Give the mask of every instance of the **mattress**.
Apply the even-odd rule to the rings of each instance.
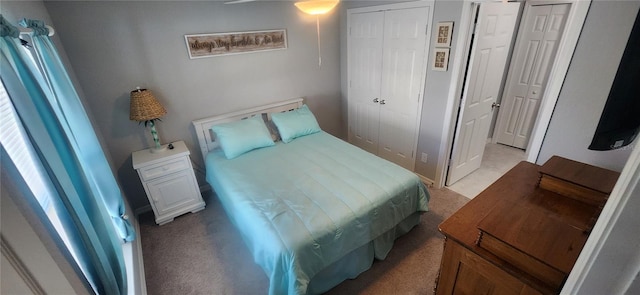
[[[257,149],[230,160],[219,150],[211,151],[206,158],[207,181],[211,184],[230,219],[240,232],[255,261],[269,276],[270,283],[269,294],[307,294],[309,285],[312,279],[330,265],[335,265],[346,255],[371,246],[376,258],[384,260],[397,235],[387,234],[415,214],[428,211],[428,192],[417,176],[408,170],[373,155],[323,132],[298,138],[287,144],[278,142],[275,146]],[[339,283],[346,278],[332,278]]]

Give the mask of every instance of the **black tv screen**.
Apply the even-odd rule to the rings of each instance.
[[[591,143],[589,149],[599,151],[617,149],[625,146],[631,143],[636,137],[640,129],[640,12],[637,16],[619,66],[603,112]]]

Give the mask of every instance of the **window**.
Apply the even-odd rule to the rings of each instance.
[[[12,176],[22,183],[20,188],[28,203],[39,208],[34,208],[52,235],[59,241],[60,247],[66,247],[84,276],[95,292],[101,294],[122,294],[128,291],[127,276],[129,272],[125,265],[123,244],[135,239],[135,231],[127,218],[126,205],[110,165],[74,86],[51,39],[39,31],[29,36],[33,47],[24,45],[28,42],[5,37],[0,40],[3,59],[2,95],[3,117],[1,128],[4,132],[2,137],[3,155],[12,160]],[[43,28],[42,21],[25,19],[20,24],[34,28]],[[3,18],[3,26],[11,28]]]
[[[78,263],[78,258],[63,226],[57,211],[52,203],[52,190],[50,184],[44,175],[42,167],[36,153],[28,139],[28,136],[13,106],[3,83],[0,82],[0,141],[2,145],[34,195],[51,223],[78,265],[82,268],[82,264]],[[82,269],[83,272],[87,271]]]

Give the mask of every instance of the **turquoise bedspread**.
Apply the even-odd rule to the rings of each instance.
[[[314,275],[354,250],[378,238],[415,212],[426,212],[429,195],[423,184],[415,174],[392,163],[377,157],[324,132],[298,138],[287,144],[279,142],[274,146],[252,151],[228,161],[219,149],[209,153],[206,159],[207,181],[211,184],[232,222],[238,228],[256,263],[262,267],[270,279],[269,294],[306,294],[308,285]],[[376,252],[376,257],[383,259],[391,247],[394,237],[380,242],[388,244],[381,253]]]

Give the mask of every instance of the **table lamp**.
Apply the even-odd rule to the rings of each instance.
[[[160,152],[166,150],[166,146],[161,146],[155,126],[157,120],[168,112],[165,109],[158,101],[150,91],[146,89],[141,89],[138,86],[136,90],[131,91],[130,100],[130,120],[134,120],[140,123],[144,122],[145,126],[150,125],[151,129],[151,133],[155,144],[155,148],[149,149],[153,153]]]

